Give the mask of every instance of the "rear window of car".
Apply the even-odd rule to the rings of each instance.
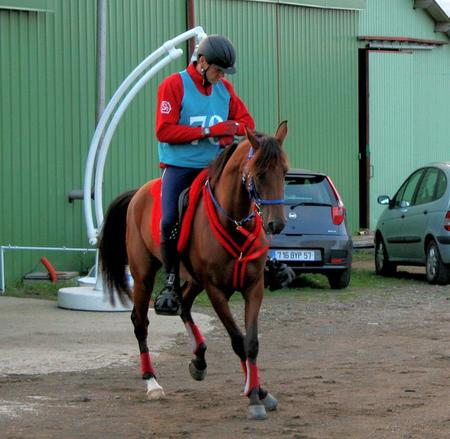
[[[290,204],[300,203],[327,204],[332,205],[336,203],[336,199],[328,181],[325,176],[317,175],[306,175],[304,176],[286,176],[285,181],[285,203]]]

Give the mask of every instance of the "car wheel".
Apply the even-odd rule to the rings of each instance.
[[[432,284],[446,285],[448,283],[450,275],[449,267],[442,261],[438,247],[435,241],[431,240],[428,244],[427,248],[426,259],[426,277],[428,282]]]
[[[386,247],[382,238],[380,237],[376,237],[375,244],[375,270],[377,275],[386,276],[391,276],[395,275],[397,266],[393,263],[389,261],[389,258]]]
[[[345,288],[349,285],[351,276],[351,268],[348,268],[344,270],[335,271],[327,275],[329,283],[331,289],[341,289]]]

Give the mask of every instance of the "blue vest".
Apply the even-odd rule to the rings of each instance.
[[[212,86],[212,91],[210,96],[206,96],[198,90],[188,72],[185,70],[180,73],[183,85],[183,97],[181,107],[179,123],[180,125],[208,127],[228,119],[229,110],[230,94],[225,85],[220,81],[216,84]],[[190,143],[176,144],[172,144],[160,142],[158,146],[160,162],[169,165],[192,168],[204,168],[219,154],[221,149],[218,142],[212,138],[204,138]]]

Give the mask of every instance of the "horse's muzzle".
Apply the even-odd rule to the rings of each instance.
[[[267,225],[267,231],[271,234],[280,234],[283,229],[285,225],[285,223],[284,221],[276,220],[271,220],[273,221],[269,221]]]

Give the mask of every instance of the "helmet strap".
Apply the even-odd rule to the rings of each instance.
[[[203,80],[202,84],[206,92],[206,90],[210,84],[211,85],[207,78],[206,74],[208,70],[210,67],[210,65],[208,65],[208,67],[206,69],[202,68],[201,71],[203,79]]]

